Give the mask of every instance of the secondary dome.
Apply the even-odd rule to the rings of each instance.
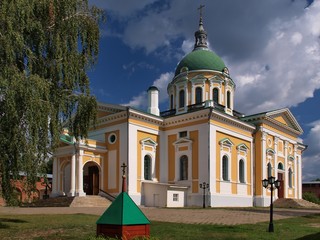
[[[196,49],[190,53],[185,56],[179,63],[177,67],[175,72],[175,76],[184,71],[203,70],[211,70],[220,71],[222,72],[226,66],[219,56],[217,55],[213,52],[208,49],[204,48],[205,49]]]

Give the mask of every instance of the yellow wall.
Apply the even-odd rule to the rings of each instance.
[[[108,151],[114,151],[114,149],[117,153],[116,165],[116,169],[113,170],[116,171],[116,188],[112,189],[109,189],[108,186],[108,164],[104,164],[104,174],[105,172],[104,179],[104,190],[110,193],[115,193],[119,192],[120,186],[119,180],[120,168],[120,131],[118,130],[114,131],[105,133],[105,140]],[[115,134],[117,138],[116,142],[112,144],[108,142],[109,137],[111,134]],[[106,160],[105,162],[107,163],[109,158],[108,156],[108,152],[104,155],[106,155]]]
[[[220,153],[220,144],[219,142],[224,139],[227,138],[234,144],[231,149],[231,157],[230,161],[231,171],[230,181],[235,183],[232,183],[232,194],[237,194],[238,170],[239,172],[238,166],[239,168],[238,159],[238,153],[237,146],[241,144],[245,144],[248,148],[247,153],[247,157],[245,162],[246,170],[246,179],[247,183],[252,183],[250,182],[252,181],[251,176],[251,169],[252,165],[251,154],[251,147],[250,142],[243,140],[227,134],[217,131],[216,136],[216,150],[217,148],[216,155],[216,176],[218,181],[216,186],[217,188],[217,192],[220,192],[220,188],[221,170],[220,172],[221,166],[221,161],[222,157]],[[251,194],[251,189],[249,184],[247,191],[248,194]]]

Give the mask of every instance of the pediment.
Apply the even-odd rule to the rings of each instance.
[[[191,142],[193,141],[188,138],[181,138],[179,139],[173,143],[173,145],[188,144],[193,143]]]
[[[140,142],[141,144],[155,147],[156,146],[158,145],[155,141],[150,138],[144,138],[146,139],[142,139]]]
[[[301,135],[303,132],[303,131],[299,124],[293,115],[288,108],[283,108],[285,109],[274,110],[276,111],[267,112],[266,115],[267,119],[272,121],[273,122],[286,127],[294,130],[299,132]]]
[[[220,139],[219,144],[222,145],[229,146],[233,146],[234,145],[230,139],[229,138],[225,138],[221,140]]]
[[[249,149],[246,145],[242,143],[243,144],[239,144],[237,147],[238,150],[240,151],[244,151],[245,152]]]

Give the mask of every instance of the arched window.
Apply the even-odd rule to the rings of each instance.
[[[180,157],[180,180],[188,180],[188,157],[186,155],[182,155],[184,156]]]
[[[219,92],[218,88],[214,88],[213,91],[213,101],[217,103],[219,103]]]
[[[144,160],[144,179],[147,180],[151,180],[151,175],[152,177],[151,170],[151,157],[149,155],[145,155]]]
[[[231,95],[230,91],[227,91],[227,108],[230,108],[231,106]]]
[[[278,169],[280,170],[284,170],[283,164],[280,162],[278,164]]]
[[[202,102],[202,88],[201,87],[197,87],[196,90],[196,104],[198,104]]]
[[[229,168],[228,163],[229,165],[228,160],[228,158],[225,154],[222,159],[222,178],[224,181],[228,181],[229,179],[229,175],[228,177],[229,173],[228,175]]]
[[[267,168],[268,178],[272,176],[272,167],[271,163],[268,163]]]
[[[292,183],[293,173],[291,168],[289,168],[288,175],[288,184],[289,188],[292,188]]]
[[[185,94],[184,90],[181,90],[179,93],[179,108],[181,108],[185,106]]]
[[[173,104],[173,94],[171,94],[170,99],[170,109],[174,109]]]
[[[245,170],[244,161],[242,158],[239,162],[239,179],[240,183],[245,183]]]

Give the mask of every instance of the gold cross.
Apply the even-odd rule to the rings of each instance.
[[[200,17],[202,17],[202,8],[206,7],[204,6],[206,5],[199,5],[201,6],[197,9],[200,11]]]
[[[125,175],[125,170],[127,167],[128,166],[124,163],[123,162],[122,167],[121,165],[123,175]]]

